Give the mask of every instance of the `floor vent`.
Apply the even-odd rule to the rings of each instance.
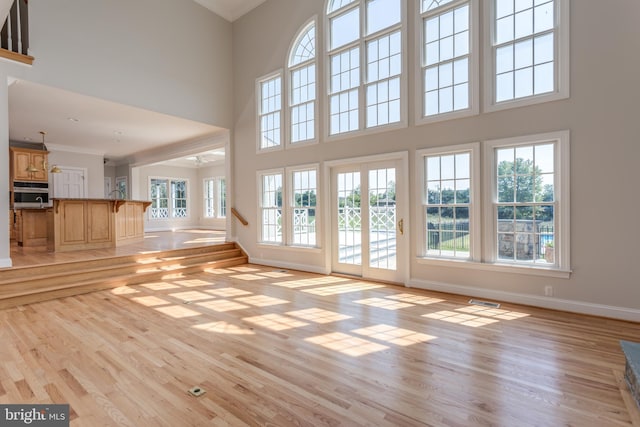
[[[288,273],[288,271],[284,269],[276,269],[278,270],[273,270],[273,272],[280,273]]]
[[[472,299],[468,301],[470,304],[493,308],[500,308],[500,304],[499,303],[486,301]]]

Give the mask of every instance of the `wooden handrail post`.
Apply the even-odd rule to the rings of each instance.
[[[248,224],[248,221],[234,208],[232,206],[231,210],[232,214],[245,226],[249,225]]]

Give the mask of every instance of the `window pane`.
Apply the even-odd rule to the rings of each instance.
[[[359,18],[359,8],[356,8],[350,11],[331,19],[331,41],[330,48],[334,49],[357,40],[360,36],[359,31],[360,27]]]
[[[357,0],[331,0],[329,3],[328,9],[328,13],[330,13],[336,11],[345,6],[352,3]]]
[[[292,51],[292,55],[290,61],[290,66],[292,66],[315,58],[315,25],[312,25],[299,37]]]
[[[368,0],[366,13],[367,17],[367,34],[371,34],[391,26],[400,22],[401,18],[401,9],[399,0]]]

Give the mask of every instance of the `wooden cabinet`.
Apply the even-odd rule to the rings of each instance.
[[[26,247],[37,246],[45,246],[47,243],[47,218],[45,209],[22,209],[10,212],[10,219],[13,220],[15,214],[15,222],[13,225],[13,231],[18,245]]]
[[[12,181],[48,181],[48,172],[47,167],[48,155],[48,151],[14,147],[10,147],[10,172]],[[31,166],[35,166],[38,170],[33,172],[26,170]]]
[[[105,248],[114,246],[114,228],[113,201],[109,200],[56,200],[52,209],[54,230],[50,237],[54,239],[53,250],[58,251]]]

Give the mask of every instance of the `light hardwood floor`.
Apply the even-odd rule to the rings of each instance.
[[[29,305],[0,311],[0,403],[70,403],[73,426],[339,426],[638,426],[639,415],[621,379],[624,361],[618,340],[639,340],[640,324],[597,318],[507,304],[496,310],[468,304],[468,298],[343,278],[246,265]],[[194,385],[207,390],[202,397],[191,397],[186,391]]]

